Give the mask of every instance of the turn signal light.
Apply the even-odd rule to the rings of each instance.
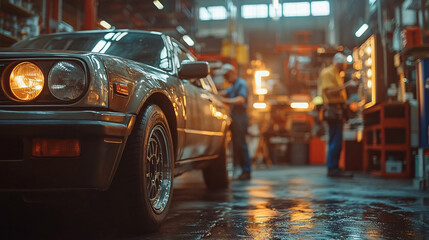
[[[32,140],[32,156],[37,157],[76,157],[80,156],[81,149],[80,146],[80,141],[77,139],[50,139],[36,138]]]
[[[118,94],[126,96],[130,95],[129,94],[129,89],[127,84],[123,83],[119,83],[115,82],[114,85],[114,91]]]

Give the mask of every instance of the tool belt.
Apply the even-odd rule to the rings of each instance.
[[[329,122],[342,122],[347,119],[345,108],[345,104],[339,103],[337,104],[329,104],[324,106],[323,109],[323,120]]]

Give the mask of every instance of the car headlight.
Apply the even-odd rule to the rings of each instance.
[[[74,100],[80,96],[84,92],[86,85],[86,77],[85,73],[81,67],[77,63],[71,62],[61,61],[54,65],[51,69],[48,76],[48,86],[50,91],[55,98],[66,101]]]
[[[44,85],[44,76],[42,70],[36,65],[30,62],[23,62],[14,67],[10,75],[9,82],[10,90],[13,95],[17,100],[24,101],[30,101],[34,99],[42,92]]]

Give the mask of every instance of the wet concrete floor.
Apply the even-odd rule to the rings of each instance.
[[[167,220],[158,232],[134,236],[124,235],[111,226],[107,227],[101,218],[88,216],[85,209],[61,212],[44,207],[21,219],[24,215],[14,214],[15,222],[6,229],[7,239],[130,239],[134,240],[155,239],[429,239],[429,192],[420,191],[413,188],[411,179],[385,179],[357,173],[353,179],[327,178],[325,166],[274,166],[270,168],[253,170],[252,181],[233,181],[229,189],[224,191],[212,192],[206,190],[199,171],[193,171],[175,179],[173,203]]]

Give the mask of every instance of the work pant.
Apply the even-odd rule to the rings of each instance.
[[[328,155],[327,153],[327,164],[328,170],[332,170],[340,168],[339,167],[339,162],[342,149],[343,131],[343,125],[342,121],[331,121],[333,122],[328,122],[329,130]]]
[[[233,147],[233,151],[234,163],[239,163],[241,167],[243,172],[251,172],[251,162],[248,151],[248,147],[246,141],[246,137],[248,125],[248,118],[246,114],[242,116],[233,116],[232,120],[231,129],[232,141]]]

